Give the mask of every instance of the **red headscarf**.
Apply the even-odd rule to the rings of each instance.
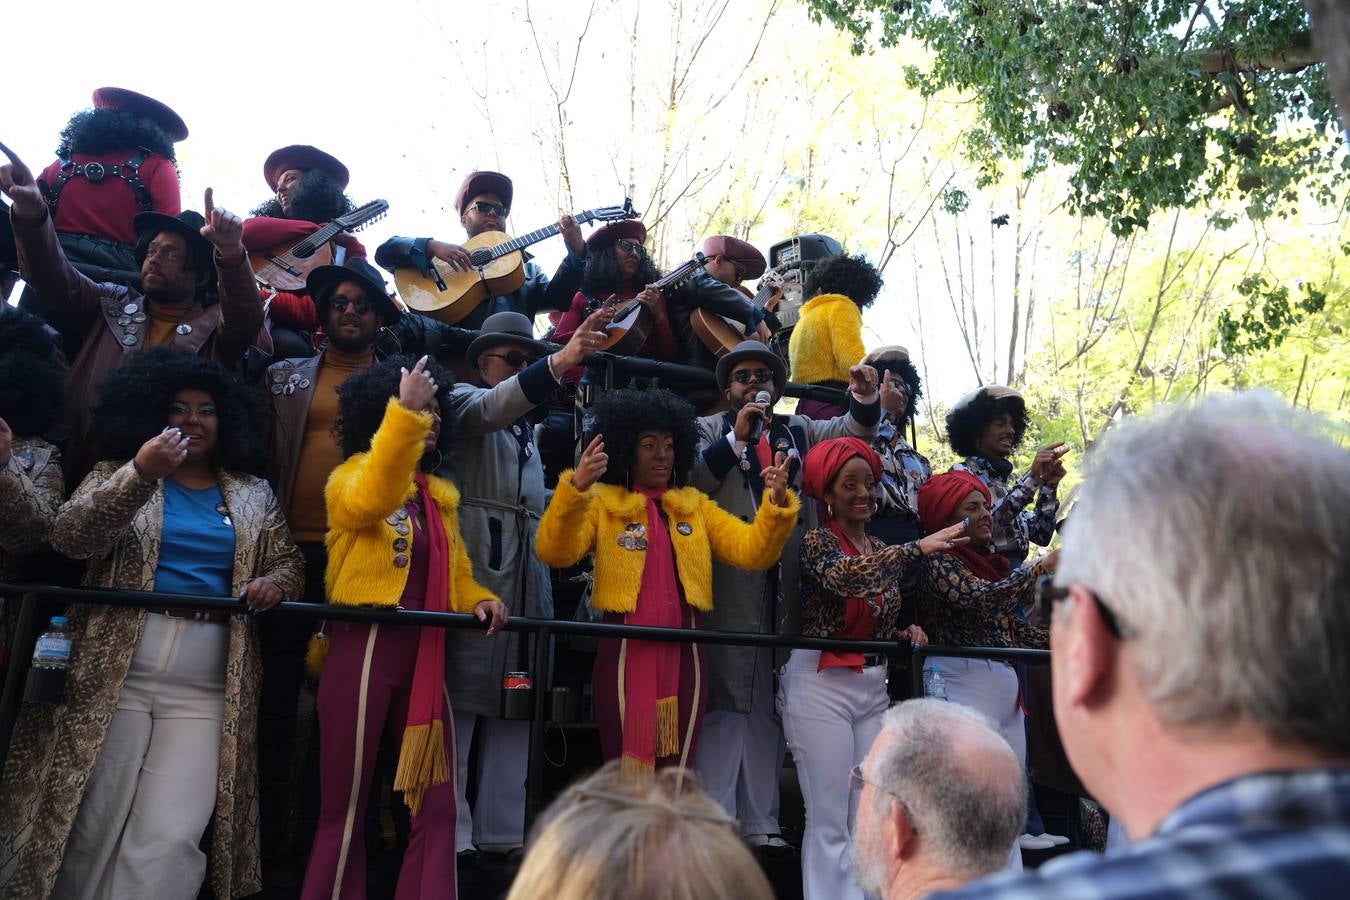
[[[825,491],[844,464],[856,456],[862,457],[868,464],[875,480],[879,482],[882,477],[881,459],[868,443],[856,437],[849,436],[830,439],[816,444],[809,450],[804,460],[802,486],[803,492],[814,499],[823,502]]]
[[[920,489],[918,499],[919,514],[925,533],[930,534],[945,527],[953,514],[972,491],[979,491],[989,503],[993,501],[987,485],[977,476],[967,471],[953,470],[929,478]],[[976,575],[988,581],[997,581],[1007,576],[1011,570],[1011,564],[1006,558],[983,547],[967,544],[947,552],[963,560]]]

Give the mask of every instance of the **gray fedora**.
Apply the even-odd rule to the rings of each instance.
[[[509,311],[496,313],[487,317],[480,328],[478,336],[469,344],[466,354],[467,361],[473,366],[477,366],[479,356],[485,351],[495,346],[508,343],[525,345],[537,349],[542,354],[551,353],[556,347],[545,342],[537,340],[533,337],[533,327],[529,318],[518,312]]]
[[[724,355],[717,361],[716,376],[719,389],[726,390],[729,381],[731,371],[740,363],[747,360],[758,360],[764,362],[772,371],[775,388],[781,397],[787,382],[787,369],[783,360],[766,345],[757,341],[747,340],[738,343],[734,350]]]

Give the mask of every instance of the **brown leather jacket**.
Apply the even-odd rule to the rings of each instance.
[[[95,462],[89,455],[90,412],[105,374],[143,348],[149,331],[144,295],[138,290],[120,284],[95,282],[74,269],[61,250],[49,215],[39,226],[27,226],[12,219],[22,276],[36,291],[40,315],[63,332],[82,335],[83,345],[71,368],[67,384],[66,422],[70,429],[65,454],[66,482],[76,485]],[[271,339],[263,328],[263,304],[247,260],[235,267],[224,267],[216,257],[220,303],[203,306],[198,300],[179,326],[171,346],[183,352],[210,356],[230,367],[237,366],[252,342],[270,355]]]
[[[323,357],[322,352],[312,357],[281,360],[268,368],[266,382],[270,390],[272,405],[271,451],[268,463],[267,477],[273,488],[282,510],[289,509],[292,497],[309,410]]]

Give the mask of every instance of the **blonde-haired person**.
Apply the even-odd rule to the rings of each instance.
[[[617,900],[638,897],[648,900],[772,900],[773,893],[760,867],[740,838],[739,825],[699,787],[693,773],[673,766],[653,773],[627,773],[614,761],[568,788],[548,810],[537,829],[506,900],[530,900],[545,896],[558,900]]]

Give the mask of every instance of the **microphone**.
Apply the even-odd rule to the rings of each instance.
[[[756,444],[760,439],[765,422],[763,419],[756,419],[752,425],[750,435],[747,442],[749,444]],[[773,402],[772,394],[766,390],[761,390],[756,394],[753,403],[767,406]]]

